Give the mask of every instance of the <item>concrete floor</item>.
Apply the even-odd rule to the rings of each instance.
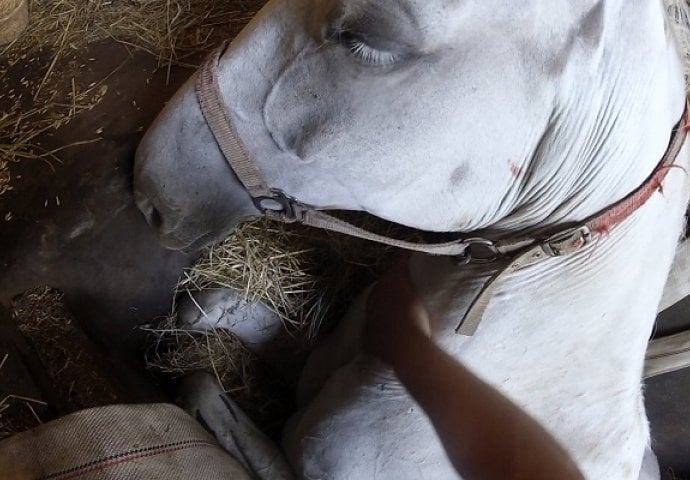
[[[7,305],[12,297],[34,286],[49,285],[63,290],[69,308],[116,371],[133,401],[159,400],[164,396],[143,371],[140,351],[141,333],[135,328],[170,309],[173,288],[183,268],[193,262],[191,256],[161,249],[132,202],[130,187],[133,153],[143,128],[149,124],[165,102],[191,72],[187,70],[173,68],[166,86],[166,71],[157,71],[155,59],[143,53],[131,53],[123,46],[108,41],[94,46],[90,57],[95,58],[81,74],[98,81],[119,66],[119,72],[110,78],[108,95],[94,110],[84,113],[54,135],[42,139],[46,147],[57,146],[91,137],[95,130],[103,128],[102,141],[66,150],[61,154],[62,164],[54,164],[55,173],[45,163],[25,161],[12,167],[15,190],[0,198],[0,221],[10,211],[13,219],[0,228],[0,302]],[[690,370],[656,378],[648,382],[647,400],[657,452],[664,467],[673,467],[677,475],[690,475],[690,403],[685,395],[690,394]],[[662,314],[660,333],[671,332],[690,324],[689,301]]]

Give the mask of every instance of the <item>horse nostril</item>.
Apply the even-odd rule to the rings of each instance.
[[[163,219],[159,210],[155,206],[151,206],[149,214],[147,216],[147,220],[150,226],[157,229],[161,227],[163,223]]]
[[[139,192],[135,191],[135,201],[138,208],[142,213],[150,226],[157,229],[161,227],[163,223],[163,219],[161,213],[149,199],[149,198]]]

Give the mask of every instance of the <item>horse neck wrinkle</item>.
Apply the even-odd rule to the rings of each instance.
[[[598,317],[629,324],[627,318],[648,317],[649,327],[654,316],[677,242],[681,236],[688,193],[688,142],[676,161],[679,167],[669,172],[662,192],[655,193],[648,203],[626,220],[583,250],[569,256],[548,259],[513,273],[503,280],[491,302],[477,337],[468,340],[453,334],[453,329],[482,285],[501,266],[460,266],[443,257],[415,256],[410,267],[417,287],[433,316],[442,342],[450,345],[481,344],[484,338],[494,342],[496,337],[481,330],[487,329],[529,336],[539,336],[541,332],[566,325],[581,325],[586,331],[597,331],[585,328],[585,311],[599,312]],[[609,320],[587,319],[598,326]],[[496,325],[489,328],[484,322]],[[644,337],[650,328],[644,328]],[[640,302],[645,303],[643,312]]]
[[[682,64],[675,42],[669,39],[663,23],[643,22],[636,27],[644,31],[644,35],[627,33],[631,37],[629,41],[604,41],[605,46],[588,70],[578,65],[565,75],[551,121],[538,147],[521,171],[521,176],[505,201],[514,204],[513,212],[493,225],[498,229],[512,230],[582,220],[623,198],[649,177],[667,147],[672,127],[681,118],[686,96]],[[634,32],[630,25],[620,25],[618,29],[608,29],[603,35],[620,35],[622,31]],[[643,8],[661,8],[655,4]]]

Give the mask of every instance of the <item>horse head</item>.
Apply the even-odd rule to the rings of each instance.
[[[638,66],[665,60],[652,58],[649,35],[664,36],[664,24],[647,11],[661,8],[660,2],[647,1],[625,6],[630,15],[619,15],[625,2],[609,0],[525,0],[510,2],[488,0],[271,0],[221,55],[217,71],[223,107],[242,144],[270,186],[315,208],[365,211],[385,219],[419,229],[438,232],[528,228],[544,222],[557,223],[592,214],[628,192],[648,174],[653,165],[643,164],[638,175],[622,175],[631,169],[610,161],[602,165],[601,151],[625,152],[626,138],[655,128],[663,134],[635,143],[635,154],[657,159],[677,118],[673,115],[651,127],[637,117],[620,118],[624,103],[634,97],[647,108],[672,109],[664,96],[658,107],[647,106],[658,100],[650,89],[637,88],[651,77]],[[219,148],[198,103],[195,74],[177,93],[147,133],[138,150],[135,169],[135,194],[139,207],[158,232],[162,243],[171,248],[195,248],[225,237],[240,221],[260,214]],[[612,186],[602,190],[595,177]],[[630,84],[627,92],[620,89],[622,80]]]

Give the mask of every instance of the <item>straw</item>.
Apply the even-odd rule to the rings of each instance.
[[[10,167],[12,162],[50,158],[57,161],[56,152],[45,152],[37,141],[42,135],[57,130],[84,111],[91,109],[101,101],[107,91],[107,84],[83,86],[74,74],[73,58],[81,60],[88,46],[103,39],[111,39],[128,46],[154,54],[158,59],[158,65],[169,70],[171,64],[195,67],[203,56],[222,41],[235,35],[264,3],[260,1],[210,2],[198,0],[35,0],[31,2],[30,23],[25,32],[15,41],[0,49],[0,88],[4,98],[0,99],[0,180],[0,196],[12,189]],[[23,66],[33,71],[41,68],[42,75],[37,81],[21,78],[22,91],[15,91],[9,82],[12,77],[10,73]]]

